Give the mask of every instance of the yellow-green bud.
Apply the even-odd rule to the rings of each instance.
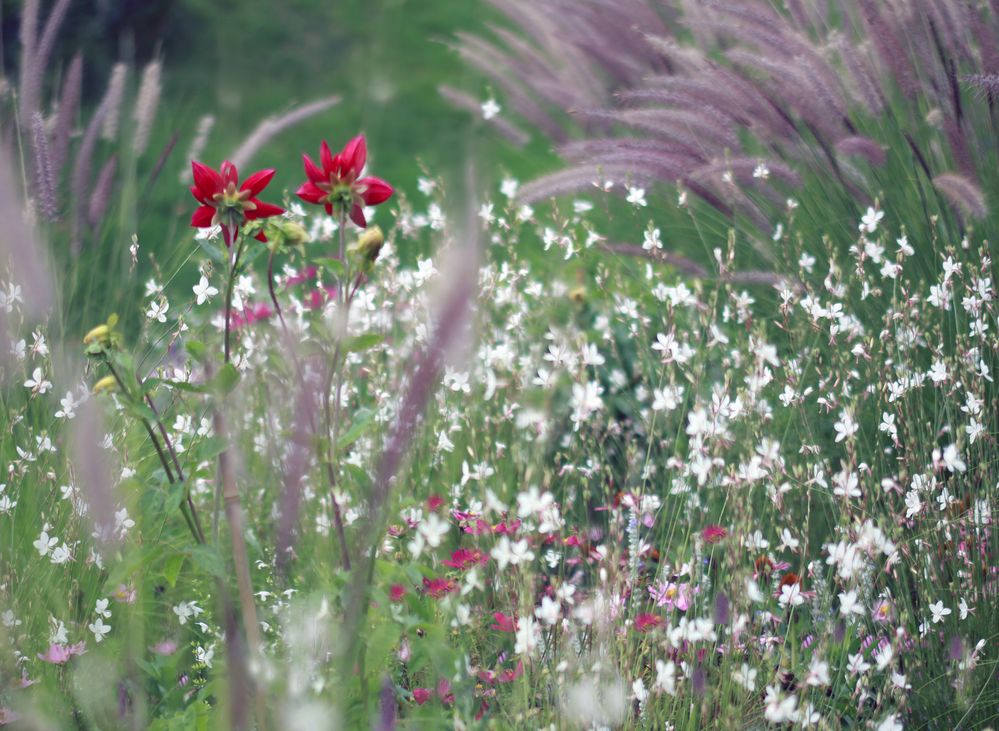
[[[113,375],[109,375],[102,378],[95,383],[92,390],[94,394],[113,391],[117,388],[117,381]]]
[[[105,343],[108,339],[110,334],[110,329],[106,323],[95,327],[88,332],[83,339],[83,343],[86,345],[97,342]]]
[[[586,289],[581,285],[570,290],[569,295],[570,300],[578,304],[582,304],[585,300],[586,296]]]
[[[301,224],[296,221],[281,218],[277,224],[283,237],[284,244],[290,246],[296,246],[306,244],[311,240],[308,232]]]
[[[367,229],[357,240],[351,248],[358,256],[363,261],[371,263],[376,260],[384,244],[385,239],[384,234],[380,227],[376,225]]]

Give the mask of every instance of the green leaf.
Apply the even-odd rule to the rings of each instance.
[[[178,510],[185,495],[185,485],[181,481],[171,484],[166,496],[163,507],[166,512],[173,512]]]
[[[204,361],[207,351],[205,344],[196,340],[185,341],[185,348],[190,356],[199,361]]]
[[[338,259],[326,257],[321,257],[314,260],[315,264],[324,266],[330,273],[342,279],[345,275],[344,263]]]
[[[128,401],[124,403],[126,412],[135,417],[144,420],[152,422],[156,420],[156,415],[145,403]]]
[[[212,436],[197,443],[195,450],[198,462],[204,462],[212,460],[227,448],[227,444],[225,440],[218,436]]]
[[[195,384],[183,381],[169,380],[163,382],[168,386],[174,389],[191,393],[196,393],[200,394],[206,392],[206,387],[201,384]]]
[[[206,545],[197,545],[190,549],[189,554],[195,566],[209,574],[219,577],[223,576],[225,572],[225,564],[223,559],[214,546]]]
[[[376,333],[366,333],[350,339],[346,342],[345,348],[346,352],[362,352],[371,348],[379,344],[383,341],[383,335]]]
[[[170,556],[165,562],[163,572],[166,579],[171,587],[175,587],[182,567],[186,557],[184,554],[178,553]]]
[[[227,363],[218,371],[212,379],[209,385],[210,390],[217,395],[222,396],[226,396],[234,390],[240,379],[240,374],[237,368],[231,363]]]
[[[350,446],[355,442],[371,427],[373,422],[374,412],[368,409],[360,409],[355,415],[352,423],[349,429],[338,438],[337,447],[340,451]]]
[[[204,239],[196,238],[195,241],[208,256],[216,263],[224,263],[222,248],[215,243]]]

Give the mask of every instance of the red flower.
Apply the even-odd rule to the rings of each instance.
[[[464,570],[476,564],[484,564],[488,562],[488,556],[478,549],[458,549],[452,553],[451,559],[442,560],[441,564],[460,570]]]
[[[406,594],[406,587],[400,584],[393,584],[390,588],[389,596],[391,601],[397,603],[402,601]]]
[[[366,225],[362,205],[375,206],[385,201],[395,193],[391,185],[377,177],[360,177],[366,162],[366,143],[363,135],[359,135],[348,142],[340,153],[333,155],[326,141],[322,141],[320,157],[321,167],[317,166],[309,156],[303,154],[304,169],[308,179],[295,193],[303,200],[310,203],[324,205],[326,212],[332,214],[335,205],[339,211],[346,211],[354,223],[364,229]]]
[[[425,593],[433,598],[437,599],[441,598],[457,589],[456,583],[452,579],[440,578],[431,579],[423,578],[423,584]]]
[[[198,228],[209,228],[216,225],[221,226],[226,246],[230,246],[244,222],[283,214],[285,209],[260,201],[257,197],[269,183],[276,171],[267,169],[256,172],[239,185],[237,169],[230,161],[223,162],[219,171],[192,160],[194,184],[190,190],[201,205],[192,216],[191,225]],[[267,241],[261,232],[255,237],[262,241]]]
[[[661,625],[663,621],[662,617],[652,614],[640,614],[635,619],[635,629],[640,632],[647,632]]]
[[[512,633],[516,631],[517,625],[515,618],[512,616],[508,616],[501,612],[494,612],[493,615],[495,622],[490,628],[499,631]]]
[[[707,543],[712,544],[719,542],[727,536],[727,532],[725,528],[719,525],[711,524],[702,529],[702,537]]]

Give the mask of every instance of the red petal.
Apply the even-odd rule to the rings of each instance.
[[[308,155],[303,154],[303,162],[305,171],[308,178],[311,183],[318,183],[327,179],[327,176],[323,172],[312,160]]]
[[[247,220],[253,220],[270,217],[283,214],[285,210],[278,206],[260,201],[256,199],[251,199],[251,202],[255,204],[256,208],[252,210],[246,210],[245,213]]]
[[[360,186],[364,186],[365,189],[361,196],[364,201],[367,205],[376,205],[385,201],[393,195],[394,191],[393,187],[385,181],[376,177],[365,177],[356,182]]]
[[[261,231],[256,234],[254,238],[259,241],[264,242],[266,243],[268,240],[265,235],[263,231]]]
[[[203,198],[211,198],[215,193],[220,192],[223,186],[222,179],[218,172],[211,168],[198,162],[192,161],[192,165],[193,179],[196,187],[200,192]]]
[[[196,186],[191,186],[190,190],[195,199],[200,203],[207,205],[209,204],[209,201],[205,199],[205,198]]]
[[[345,167],[344,173],[353,172],[355,177],[360,175],[366,162],[366,142],[363,135],[358,135],[347,143],[341,153],[342,163]]]
[[[264,169],[253,174],[244,181],[239,189],[244,191],[249,190],[253,198],[259,195],[272,179],[275,173],[275,169]]]
[[[333,208],[331,203],[327,202],[325,204],[325,209],[327,213],[327,214],[332,215],[333,211]]]
[[[350,216],[351,220],[357,225],[362,228],[366,228],[367,223],[363,213],[363,208],[359,205],[356,204],[351,207]]]
[[[323,140],[321,144],[321,163],[324,173],[324,177],[328,177],[334,170],[334,162],[332,153],[326,140]]]
[[[233,184],[234,186],[238,185],[238,172],[236,166],[227,160],[222,163],[220,168],[220,172],[224,185]]]
[[[203,205],[197,208],[192,216],[191,223],[192,227],[203,228],[210,227],[215,213],[215,209],[207,205]]]
[[[321,203],[326,194],[311,182],[307,182],[302,184],[296,192],[296,195],[303,200],[310,203],[317,204]]]

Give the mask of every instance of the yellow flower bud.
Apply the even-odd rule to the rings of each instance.
[[[113,391],[117,388],[117,382],[114,376],[109,375],[102,378],[94,384],[92,391],[96,394]]]
[[[579,286],[570,290],[569,295],[570,300],[578,304],[582,304],[585,301],[586,291],[585,287]]]
[[[86,334],[83,340],[84,344],[87,345],[97,342],[106,342],[110,334],[110,329],[106,323],[95,327]]]

